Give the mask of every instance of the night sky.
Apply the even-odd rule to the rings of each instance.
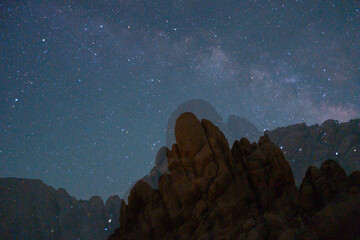
[[[46,183],[57,188],[62,187],[78,198],[88,199],[91,195],[99,195],[105,198],[114,194],[122,195],[132,182],[147,174],[154,164],[156,152],[165,142],[165,128],[171,112],[184,101],[196,98],[206,100],[215,107],[225,121],[231,113],[247,118],[262,130],[302,122],[309,124],[320,123],[329,118],[345,121],[360,117],[360,1],[267,1],[228,1],[144,0],[14,1],[6,0],[0,2],[0,51],[0,177],[10,176],[42,179]]]

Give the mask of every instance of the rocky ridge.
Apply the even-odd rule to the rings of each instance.
[[[279,148],[266,136],[261,137],[258,143],[251,143],[245,138],[235,142],[231,150],[223,133],[208,120],[199,121],[192,113],[184,113],[176,120],[175,131],[176,141],[171,150],[164,149],[169,172],[162,173],[158,181],[158,189],[155,189],[143,180],[138,181],[132,189],[127,204],[123,200],[120,212],[120,227],[107,239],[111,240],[126,239],[337,239],[356,239],[360,237],[360,172],[356,171],[347,176],[345,172],[336,161],[327,160],[318,168],[314,166],[309,168],[299,189],[295,186],[295,181],[289,164]]]
[[[78,200],[71,196],[63,189],[55,189],[45,184],[40,180],[13,178],[0,178],[0,239],[41,239],[64,240],[79,239],[77,240],[106,239],[110,232],[111,232],[119,226],[119,212],[121,202],[119,196],[113,196],[107,199],[105,205],[101,197],[95,196],[87,200]]]
[[[360,119],[355,119],[344,123],[340,123],[334,120],[328,120],[323,123],[324,124],[308,126],[304,123],[279,128],[270,131],[266,131],[266,133],[274,143],[280,147],[285,157],[289,162],[293,170],[296,183],[300,184],[304,176],[307,169],[311,164],[320,167],[322,162],[328,159],[335,159],[344,169],[347,174],[354,170],[360,170]]]

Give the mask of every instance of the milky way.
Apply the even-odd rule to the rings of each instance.
[[[225,120],[232,114],[247,118],[262,130],[302,122],[309,124],[319,123],[329,118],[345,121],[360,117],[360,3],[356,1],[152,1],[145,0],[68,1],[1,1],[0,6],[1,12],[0,115],[0,176],[38,178],[55,187],[63,187],[76,197],[87,198],[95,194],[104,197],[114,194],[122,195],[133,181],[148,173],[154,163],[156,152],[165,142],[165,129],[169,115],[180,103],[193,98],[204,99],[213,105]]]

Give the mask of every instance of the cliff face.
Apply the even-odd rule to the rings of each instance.
[[[64,189],[55,189],[46,185],[40,180],[13,178],[0,178],[0,239],[51,239],[55,240],[88,239],[104,239],[118,226],[119,212],[121,202],[119,197],[113,196],[108,199],[105,204],[101,198],[96,196],[91,198],[89,201],[77,200],[69,195]]]
[[[311,164],[319,167],[322,162],[328,159],[334,159],[349,173],[353,170],[360,170],[360,119],[359,119],[340,124],[334,120],[327,120],[321,125],[308,126],[304,123],[280,128],[266,132],[270,138],[276,145],[280,146],[285,157],[289,162],[293,170],[296,182],[296,183],[300,184],[306,170]]]
[[[296,188],[294,178],[289,164],[285,159],[281,151],[267,136],[261,137],[258,143],[251,143],[245,138],[235,142],[231,150],[223,133],[208,120],[199,121],[192,113],[184,113],[177,119],[175,129],[176,141],[171,150],[165,149],[169,172],[159,176],[158,191],[142,180],[136,183],[130,193],[128,204],[122,203],[120,214],[120,227],[110,236],[108,240],[129,239],[337,239],[353,239],[360,236],[360,203],[360,172],[354,172],[349,177],[336,161],[330,160],[325,161],[320,168],[314,167],[309,168],[299,190]]]

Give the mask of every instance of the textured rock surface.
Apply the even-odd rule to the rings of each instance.
[[[121,201],[118,196],[112,196],[107,200],[105,206],[102,199],[96,196],[91,198],[89,201],[77,200],[69,195],[64,189],[55,189],[46,185],[40,180],[13,178],[0,178],[0,239],[51,239],[55,240],[88,239],[105,239],[113,230],[119,226],[119,212]]]
[[[179,117],[175,128],[176,142],[167,153],[168,172],[160,176],[157,190],[141,179],[130,191],[128,205],[123,202],[120,213],[120,226],[109,238],[110,240],[127,239],[335,239],[334,235],[346,239],[353,239],[359,236],[359,222],[360,172],[354,172],[348,178],[343,169],[334,161],[326,161],[319,169],[315,167],[310,168],[299,191],[296,187],[290,166],[285,159],[280,149],[266,136],[261,137],[258,143],[251,143],[245,138],[235,142],[231,150],[223,133],[208,120],[198,121],[192,113],[185,113]]]
[[[296,183],[300,184],[308,167],[312,165],[319,167],[321,163],[328,159],[334,159],[342,166],[347,174],[354,170],[360,170],[360,119],[356,119],[348,122],[339,124],[336,120],[327,120],[321,125],[308,126],[304,123],[280,128],[265,132],[276,145],[280,146],[285,157],[290,163],[294,173]]]

